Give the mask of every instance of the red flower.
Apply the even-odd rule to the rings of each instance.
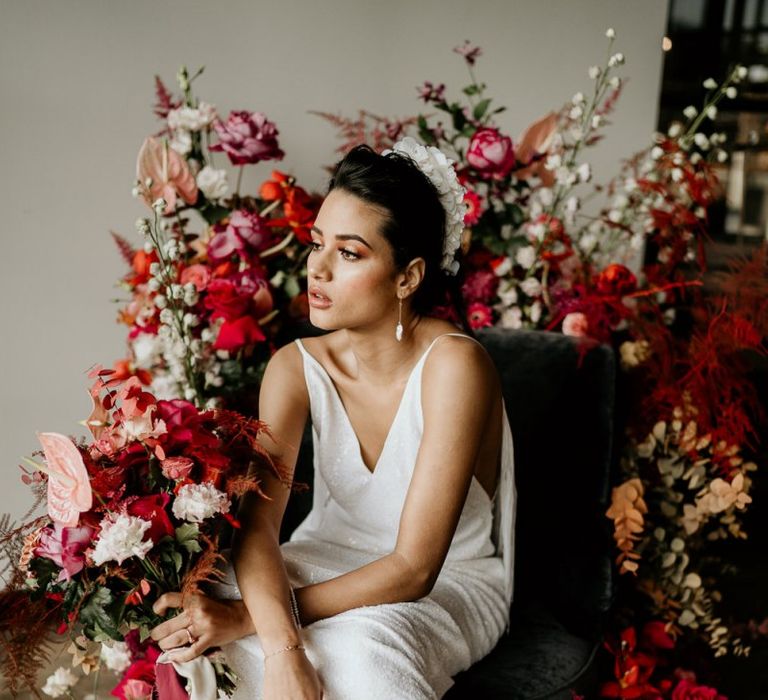
[[[148,535],[156,545],[165,535],[173,537],[175,530],[166,510],[171,498],[167,493],[163,493],[142,497],[131,502],[127,507],[127,513],[140,518],[151,523]]]
[[[211,416],[208,412],[200,414],[193,404],[183,399],[159,400],[157,412],[158,417],[164,421],[168,432],[160,439],[165,452],[176,451],[180,452],[192,444],[199,448],[208,446],[215,447],[219,445],[218,438],[205,427],[203,421]]]
[[[248,310],[251,298],[248,290],[243,290],[230,279],[215,279],[209,283],[203,306],[212,311],[211,319],[223,318],[228,322],[242,317]]]
[[[146,579],[142,578],[138,585],[128,593],[125,599],[125,605],[140,605],[151,590],[151,587],[149,583]]]
[[[245,315],[233,321],[227,320],[222,324],[213,347],[217,350],[235,351],[247,345],[252,345],[267,339],[257,322],[250,315]]]
[[[493,271],[485,269],[474,270],[468,274],[462,286],[462,295],[468,301],[472,302],[476,301],[488,304],[494,296],[498,287],[499,279]]]
[[[661,621],[652,621],[645,624],[641,633],[641,645],[646,648],[665,649],[673,649],[675,645],[675,641],[668,631],[669,624]]]
[[[152,378],[150,373],[146,369],[137,368],[130,359],[122,359],[116,361],[113,366],[114,374],[110,375],[109,380],[106,382],[108,387],[115,383],[120,383],[129,378],[135,376],[143,385],[147,386],[151,384]]]
[[[134,253],[132,261],[132,273],[125,278],[125,282],[133,287],[146,283],[150,277],[149,269],[151,264],[158,261],[157,253],[154,250],[149,253],[145,252],[142,248]]]
[[[111,693],[114,696],[123,700],[133,700],[136,696],[136,691],[140,692],[146,690],[146,686],[131,681],[142,681],[149,686],[149,691],[151,694],[151,688],[155,681],[155,662],[159,652],[150,653],[151,647],[147,648],[147,656],[132,663],[125,672],[121,680]]]
[[[635,291],[637,287],[637,280],[634,274],[627,268],[623,265],[614,263],[607,266],[600,274],[597,279],[596,285],[598,292],[606,296],[622,297]]]
[[[221,142],[211,146],[210,151],[225,151],[233,165],[242,165],[272,159],[282,159],[284,155],[283,151],[279,148],[277,139],[278,131],[274,123],[268,120],[264,114],[259,112],[231,111],[226,123],[219,120],[214,121],[214,128]]]
[[[174,480],[186,479],[195,465],[194,461],[187,457],[179,456],[181,457],[173,457],[165,459],[161,462],[161,468],[163,473],[166,478]]]
[[[727,698],[719,693],[716,689],[708,686],[697,685],[696,680],[682,679],[674,689],[671,696],[671,700],[727,700]]]
[[[506,176],[514,166],[515,162],[514,148],[510,137],[503,135],[495,128],[481,128],[473,135],[468,148],[466,158],[468,163],[483,176],[500,179]]]
[[[470,327],[474,330],[485,327],[493,326],[493,316],[491,308],[484,304],[479,302],[470,304],[467,310],[467,316]]]
[[[481,198],[474,192],[468,189],[465,193],[464,198],[464,202],[467,206],[464,221],[465,226],[473,226],[478,222],[482,214]]]

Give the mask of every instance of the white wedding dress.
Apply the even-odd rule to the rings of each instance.
[[[322,680],[325,700],[424,700],[442,697],[452,684],[452,677],[489,653],[507,627],[513,584],[515,493],[512,438],[505,410],[499,485],[493,502],[474,476],[445,564],[431,593],[418,601],[362,607],[315,622],[300,631],[307,653]],[[372,473],[364,464],[357,439],[332,380],[320,363],[296,340],[301,351],[310,400],[314,450],[314,486],[312,511],[281,548],[292,585],[297,587],[330,579],[366,564],[394,550],[400,517],[422,436],[421,379],[423,367],[436,338],[413,368],[379,459]],[[251,700],[262,697],[263,652],[256,634],[224,646],[225,655],[240,679],[234,700]],[[230,565],[227,582],[217,587],[220,597],[241,598]]]

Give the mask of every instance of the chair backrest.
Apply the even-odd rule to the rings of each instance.
[[[611,541],[605,512],[608,498],[612,445],[615,370],[613,352],[607,347],[594,347],[580,360],[575,340],[557,333],[492,328],[477,333],[498,368],[514,441],[516,482],[518,498],[516,529],[515,597],[512,608],[538,603],[553,611],[569,628],[590,635],[612,599]],[[311,492],[293,493],[283,524],[282,536],[285,540],[311,509]],[[312,456],[311,429],[305,430],[295,480],[312,484]]]

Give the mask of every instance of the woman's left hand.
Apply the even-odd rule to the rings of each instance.
[[[182,595],[178,592],[169,592],[160,596],[153,606],[154,613],[164,616],[169,608],[181,608],[180,612],[174,617],[158,625],[151,630],[150,636],[165,651],[174,649],[172,661],[183,662],[189,661],[199,656],[208,648],[219,647],[250,634],[255,631],[247,609],[241,600],[217,600],[199,593],[190,594],[185,597],[182,605]]]

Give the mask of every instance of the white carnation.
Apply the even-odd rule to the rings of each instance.
[[[120,673],[126,670],[131,664],[131,656],[127,644],[124,642],[113,641],[109,644],[103,643],[101,649],[101,658],[105,663],[108,669]]]
[[[138,367],[149,368],[154,365],[161,351],[161,344],[157,335],[149,333],[140,333],[131,343],[135,363]]]
[[[170,147],[175,151],[181,155],[186,155],[192,150],[192,141],[190,132],[183,129],[178,129],[174,131],[173,137],[169,143]]]
[[[502,327],[509,329],[519,329],[522,325],[522,313],[520,308],[515,306],[503,312],[500,321]]]
[[[515,262],[527,270],[534,265],[536,258],[536,252],[534,246],[526,246],[518,249],[515,256]]]
[[[229,188],[226,171],[222,169],[215,169],[207,165],[198,173],[196,180],[198,186],[208,200],[215,200],[225,196],[228,192]]]
[[[60,667],[52,675],[48,677],[45,684],[42,689],[43,692],[52,697],[57,698],[67,693],[69,689],[77,683],[77,677],[68,669]]]
[[[211,105],[201,101],[200,107],[196,109],[188,106],[183,106],[179,108],[172,110],[168,113],[168,124],[170,128],[175,130],[180,129],[188,131],[198,131],[207,126],[212,122],[216,115],[215,108]]]
[[[114,560],[120,564],[126,559],[132,556],[137,556],[142,560],[153,545],[152,540],[143,541],[144,535],[151,525],[150,521],[144,520],[138,517],[125,514],[119,514],[113,519],[105,518],[102,522],[101,532],[95,545],[92,557],[95,564],[99,566],[108,561]]]
[[[200,484],[190,484],[182,486],[176,498],[173,503],[172,510],[175,517],[182,520],[198,523],[219,513],[229,513],[230,502],[227,496],[209,483]]]

